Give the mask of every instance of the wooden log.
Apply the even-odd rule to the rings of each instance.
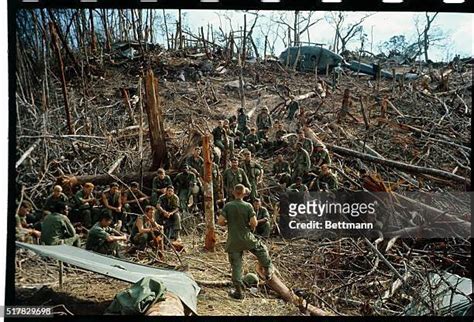
[[[165,140],[165,133],[163,123],[163,119],[161,107],[159,102],[157,82],[154,77],[153,71],[149,68],[146,75],[146,110],[148,117],[149,131],[152,154],[152,162],[151,171],[156,170],[164,165],[168,160],[168,155]]]
[[[326,143],[327,146],[339,154],[352,157],[358,158],[365,161],[376,163],[395,168],[411,173],[426,174],[451,180],[461,183],[465,184],[470,185],[470,179],[442,170],[412,165],[398,161],[391,160],[377,157],[332,144]]]
[[[16,161],[15,168],[18,168],[24,161],[32,152],[38,145],[40,141],[40,139],[37,139],[23,154],[17,162]]]
[[[204,210],[205,214],[206,226],[205,249],[209,251],[214,252],[216,243],[214,207],[214,202],[212,170],[212,153],[210,145],[211,135],[207,134],[202,137],[202,150],[204,158],[204,175],[203,179],[204,197]]]
[[[157,302],[151,305],[149,309],[145,312],[145,316],[185,316],[185,310],[183,305],[180,299],[175,295],[169,292],[165,293],[165,299]]]
[[[103,174],[101,175],[94,175],[72,176],[62,176],[57,179],[56,184],[61,185],[64,189],[68,188],[71,189],[79,185],[82,185],[88,182],[92,183],[95,185],[106,185],[111,183],[116,180],[108,174]],[[125,182],[140,181],[140,173],[131,173],[124,175],[117,175],[121,180]],[[144,172],[143,176],[145,180],[150,181],[156,176],[156,172]]]

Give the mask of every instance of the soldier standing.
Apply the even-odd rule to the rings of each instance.
[[[258,195],[258,184],[263,181],[263,173],[264,173],[263,169],[256,161],[252,160],[252,156],[250,151],[246,150],[244,153],[244,157],[245,159],[242,168],[244,170],[250,184],[251,193],[250,194],[251,200],[257,199]]]
[[[311,163],[309,155],[307,151],[303,148],[303,144],[301,142],[297,142],[297,149],[295,153],[295,157],[292,163],[292,170],[293,168],[292,179],[294,180],[298,177],[305,177],[309,171],[311,166]]]
[[[151,205],[156,206],[159,197],[166,192],[166,187],[172,185],[172,181],[171,179],[166,173],[164,169],[161,168],[157,170],[157,174],[158,175],[153,178],[152,186]]]
[[[260,140],[266,140],[267,138],[267,134],[268,130],[272,127],[273,122],[272,121],[271,115],[269,113],[268,107],[264,106],[262,112],[257,116],[256,123],[258,130],[258,136]]]
[[[87,239],[85,248],[92,251],[103,254],[116,256],[117,257],[123,257],[119,254],[120,246],[117,241],[126,241],[128,236],[121,234],[110,226],[113,222],[113,218],[110,212],[102,212],[99,217],[99,219],[90,230]]]
[[[227,203],[218,219],[218,225],[229,227],[225,249],[228,254],[229,261],[232,269],[232,281],[236,289],[231,291],[229,295],[234,298],[239,299],[244,299],[244,286],[242,278],[242,261],[243,251],[247,250],[256,256],[260,264],[263,268],[266,280],[272,279],[272,263],[266,247],[252,233],[255,229],[257,225],[257,221],[255,212],[251,204],[243,201],[246,189],[244,185],[240,184],[235,186],[233,193],[235,200]]]
[[[227,201],[233,200],[233,191],[234,187],[238,184],[242,184],[249,189],[251,185],[245,172],[242,168],[239,167],[239,160],[234,156],[231,160],[231,168],[226,169],[223,173],[223,183]]]
[[[80,240],[78,235],[77,235],[74,227],[67,216],[68,212],[68,207],[66,203],[62,202],[58,202],[55,207],[52,213],[48,214],[45,218],[42,225],[41,237],[40,241],[46,245],[58,245],[62,244],[79,247],[80,245]]]
[[[254,200],[254,208],[256,213],[257,225],[255,231],[255,233],[267,239],[270,235],[271,229],[270,220],[270,216],[268,210],[264,207],[262,206],[261,202],[262,201],[258,198]]]
[[[180,240],[181,221],[181,217],[179,213],[179,198],[174,192],[174,186],[168,186],[165,194],[160,197],[157,206],[158,211],[159,209],[159,217],[158,222],[164,226],[164,231],[166,236],[171,240]]]

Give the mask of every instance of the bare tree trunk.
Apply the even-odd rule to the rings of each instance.
[[[167,45],[167,48],[169,51],[170,47],[169,36],[168,32],[167,21],[165,11],[165,9],[163,9],[163,18],[164,22],[165,30]]]
[[[71,115],[69,107],[67,92],[65,75],[64,74],[64,68],[63,61],[59,46],[58,34],[57,34],[54,23],[50,22],[49,26],[52,38],[53,45],[55,49],[59,65],[61,79],[62,89],[64,100],[64,105],[68,130],[70,135],[74,134],[73,125],[71,119]]]
[[[205,249],[214,253],[215,249],[216,239],[214,222],[215,218],[214,213],[214,200],[212,170],[212,153],[210,145],[210,136],[211,135],[207,134],[202,137],[202,150],[204,158],[204,175],[203,179],[204,197],[204,202],[206,226]]]
[[[146,75],[146,111],[148,116],[149,130],[152,152],[152,162],[151,171],[157,170],[167,162],[168,157],[165,139],[165,133],[163,123],[163,117],[159,99],[157,83],[154,77],[153,71],[149,69]]]
[[[108,27],[107,18],[107,9],[102,9],[102,18],[104,30],[105,35],[106,39],[106,47],[109,52],[111,49],[111,38],[110,31]]]
[[[91,30],[90,29],[91,35],[91,52],[95,52],[97,48],[95,30],[94,26],[93,11],[92,9],[89,9],[90,26]]]

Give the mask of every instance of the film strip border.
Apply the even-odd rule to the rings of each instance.
[[[324,11],[331,10],[370,11],[426,11],[449,12],[472,12],[472,3],[474,0],[125,0],[64,0],[60,1],[56,0],[9,0],[8,2],[21,8],[42,7],[58,8],[75,7],[122,8],[144,8],[171,9],[175,8],[188,9],[227,9],[238,10],[242,9],[255,10],[320,10]]]

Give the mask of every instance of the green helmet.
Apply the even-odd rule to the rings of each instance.
[[[259,281],[259,277],[254,273],[247,273],[243,278],[243,282],[244,282],[246,286],[250,287],[251,286],[257,286]]]

